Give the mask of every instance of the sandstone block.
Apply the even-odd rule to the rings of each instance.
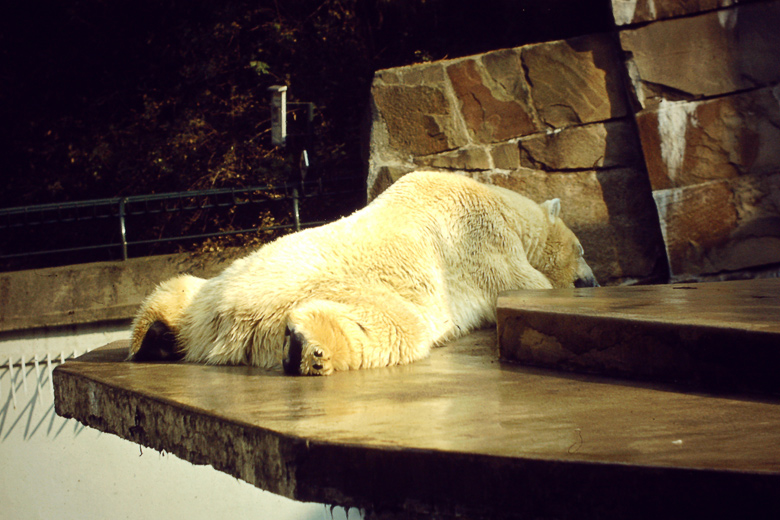
[[[646,177],[642,169],[626,168],[617,168],[603,171],[581,171],[566,173],[553,173],[524,169],[508,173],[486,173],[474,176],[478,179],[514,190],[539,202],[556,197],[562,200],[562,218],[579,237],[586,252],[585,257],[593,268],[597,279],[603,284],[635,279],[648,279],[658,275],[663,264],[663,243],[658,227],[658,220]]]
[[[455,170],[486,170],[491,168],[490,158],[487,151],[483,148],[479,147],[465,147],[453,151],[440,154],[414,158],[415,165],[444,169]]]
[[[637,165],[641,160],[639,141],[633,123],[626,119],[571,127],[554,132],[522,138],[518,143],[520,167],[549,171],[578,170]]]
[[[657,207],[671,272],[674,277],[679,279],[704,274],[712,274],[772,264],[780,262],[780,174],[756,175],[652,192]]]
[[[377,83],[389,85],[394,84],[412,86],[418,86],[424,84],[441,84],[444,80],[445,73],[441,63],[428,63],[424,64],[418,64],[401,67],[380,70],[375,73],[375,84]]]
[[[750,4],[691,17],[661,21],[635,29],[625,30],[619,34],[623,50],[629,53],[628,67],[637,99],[643,108],[654,108],[662,100],[689,100],[759,87],[780,81],[780,69],[777,65],[777,57],[780,52],[780,1]]]
[[[505,84],[489,76],[479,60],[471,59],[457,62],[447,67],[447,72],[453,88],[460,103],[460,110],[472,138],[478,143],[493,143],[532,133],[538,130],[521,88],[517,89],[517,83],[522,77],[519,57],[515,54],[510,54],[516,63],[514,84],[508,89]]]
[[[641,142],[653,190],[674,188],[749,174],[780,171],[780,87],[774,87],[701,102],[662,102],[656,109],[640,113],[637,118]]]
[[[515,170],[520,168],[520,155],[517,143],[513,142],[505,142],[491,147],[490,151],[493,162],[495,168],[505,170]]]
[[[617,59],[616,50],[609,35],[593,35],[572,39],[522,47],[521,56],[534,106],[543,124],[551,128],[560,128],[568,126],[617,118],[627,115],[627,106],[621,81],[621,65]]]
[[[413,169],[394,166],[381,166],[376,173],[375,178],[368,188],[368,200],[370,201],[374,199],[402,176]]]
[[[618,26],[683,16],[730,6],[739,3],[739,0],[612,0],[612,8],[615,21]]]
[[[671,272],[675,276],[705,272],[712,273],[718,269],[707,264],[706,255],[709,250],[727,244],[729,236],[736,226],[737,216],[732,193],[726,181],[719,181],[706,184],[652,192],[657,206]]]
[[[467,144],[467,138],[459,130],[452,117],[453,109],[447,97],[439,85],[418,85],[412,86],[391,84],[387,85],[375,83],[372,89],[372,96],[378,112],[375,116],[374,124],[381,124],[377,118],[384,122],[387,128],[388,146],[396,150],[415,155],[426,155],[456,148]]]

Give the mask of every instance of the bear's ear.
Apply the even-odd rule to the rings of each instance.
[[[555,222],[556,218],[559,216],[561,207],[560,203],[560,199],[555,198],[546,201],[540,204],[540,205],[545,211],[547,213],[548,219],[551,224]]]

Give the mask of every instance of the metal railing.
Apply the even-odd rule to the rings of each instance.
[[[362,179],[344,178],[328,182],[323,181],[303,182],[242,188],[230,188],[131,196],[0,209],[0,236],[12,230],[35,229],[53,225],[72,224],[77,225],[100,221],[116,221],[114,239],[104,243],[52,249],[38,248],[21,252],[8,252],[0,249],[0,259],[6,259],[105,249],[120,249],[122,259],[128,259],[128,247],[178,241],[195,240],[246,233],[255,233],[272,230],[297,229],[324,224],[324,220],[301,222],[300,210],[303,200],[356,194],[362,191],[355,186],[362,186]],[[263,205],[272,203],[286,203],[290,205],[292,223],[261,227],[248,227],[154,238],[128,239],[131,232],[130,223],[132,217],[161,215],[209,210],[218,210],[250,205]]]

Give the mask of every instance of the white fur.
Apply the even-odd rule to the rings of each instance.
[[[301,373],[324,374],[339,370],[404,364],[427,356],[430,348],[495,320],[495,300],[501,290],[571,286],[577,276],[590,273],[575,235],[558,219],[559,201],[539,205],[517,193],[454,174],[419,172],[405,175],[367,207],[334,223],[285,236],[236,261],[218,276],[205,282],[186,279],[183,283],[196,287],[175,305],[182,312],[168,320],[187,361],[220,364],[249,364],[271,368],[279,364],[284,354],[287,328],[305,337]],[[171,299],[162,286],[145,304],[136,322],[146,326],[166,313]],[[131,352],[137,351],[141,341],[134,339]],[[133,338],[143,338],[143,331],[136,330]]]

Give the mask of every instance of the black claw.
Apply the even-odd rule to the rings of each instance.
[[[293,329],[292,331],[288,326],[287,333],[290,337],[289,346],[283,358],[283,368],[285,373],[289,375],[300,375],[301,373],[300,369],[301,365],[303,345],[304,339],[302,335]]]
[[[323,356],[323,352],[320,350],[316,349],[315,351],[314,349],[313,355],[316,357],[321,357]]]

